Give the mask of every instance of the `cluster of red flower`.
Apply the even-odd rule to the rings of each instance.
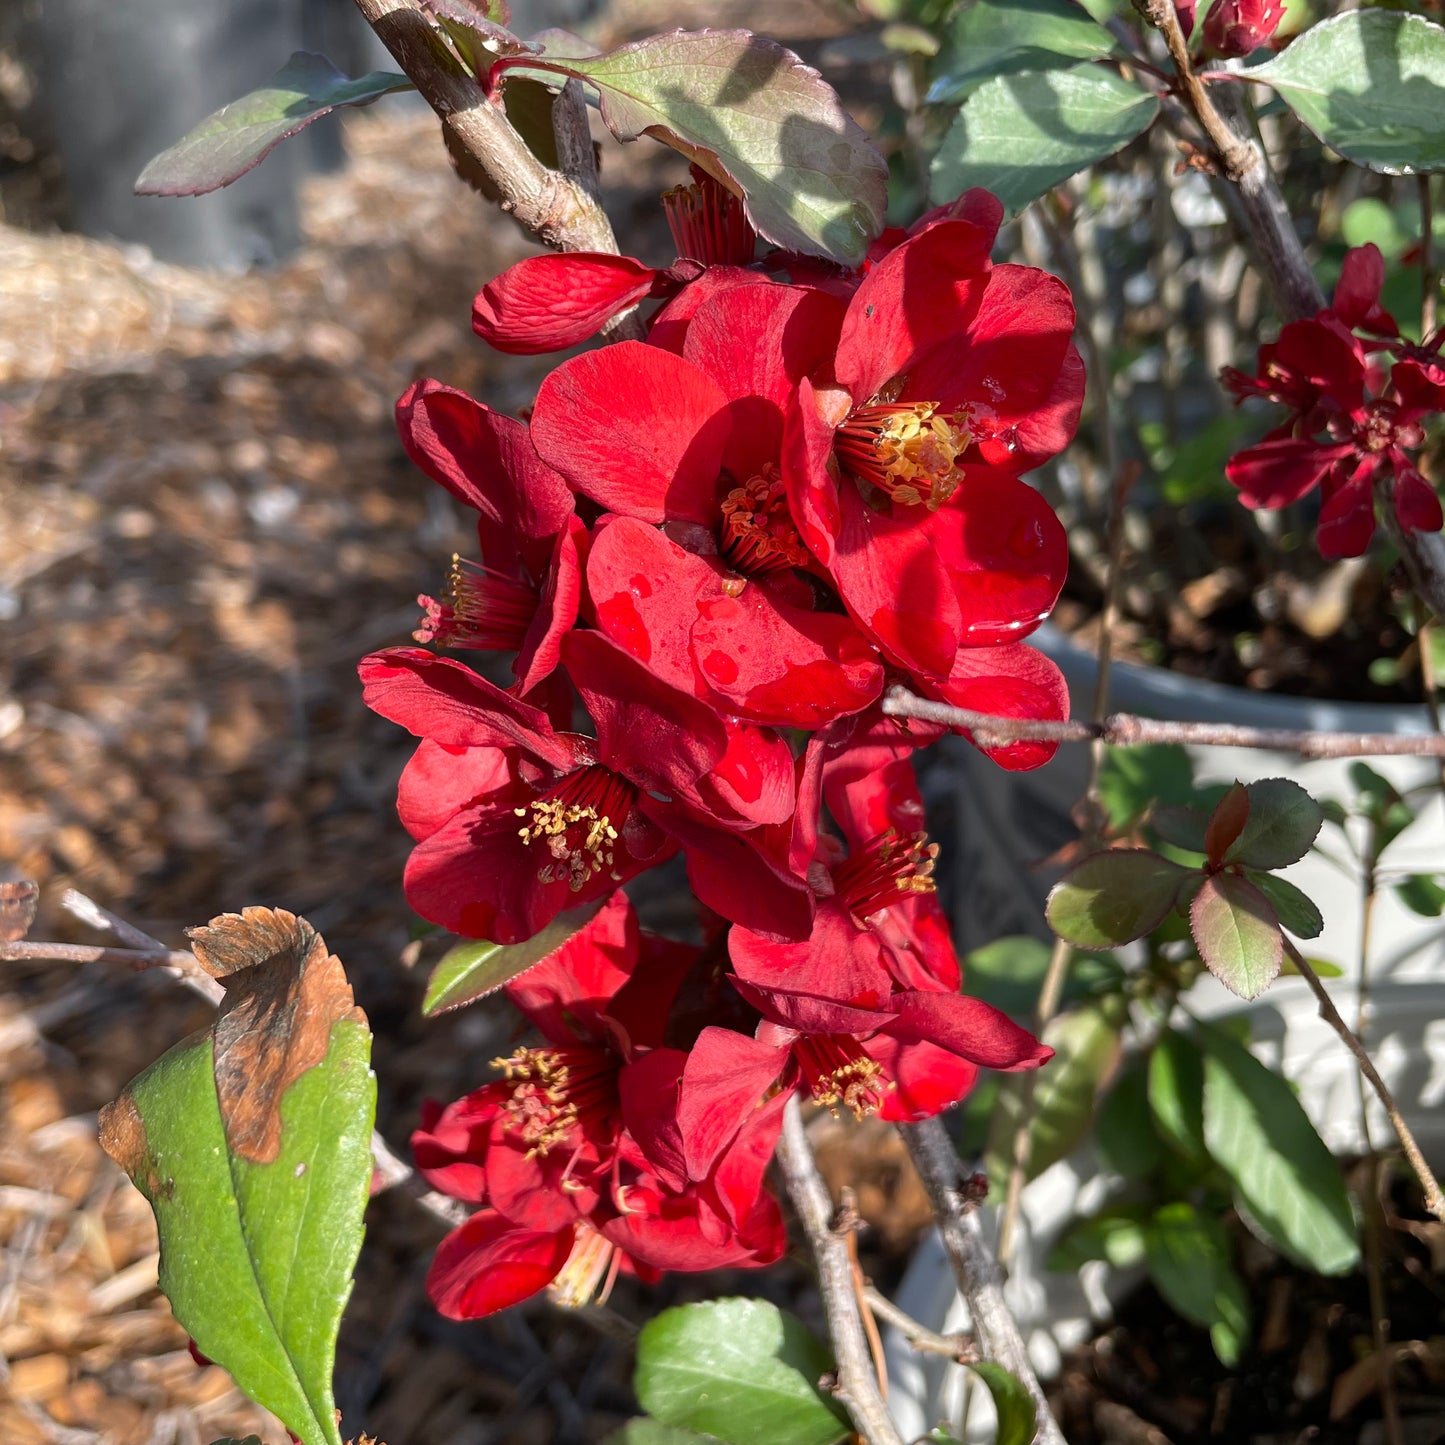
[[[1067,288],[1041,271],[989,261],[1002,207],[982,191],[880,240],[857,273],[779,254],[753,266],[754,237],[729,193],[701,176],[666,199],[683,259],[661,272],[617,256],[549,255],[514,266],[477,298],[476,329],[504,351],[537,352],[577,343],[647,295],[663,299],[643,342],[622,342],[563,361],[544,381],[527,425],[434,382],[419,382],[398,403],[401,436],[419,466],[478,514],[479,561],[454,563],[444,600],[424,599],[423,642],[516,652],[510,689],[429,650],[392,648],[362,662],[367,703],[422,739],[400,782],[399,813],[417,841],[404,882],[418,913],[456,933],[506,944],[531,937],[564,909],[592,905],[593,915],[564,946],[507,988],[544,1040],[498,1063],[504,1076],[429,1118],[414,1140],[419,1166],[439,1189],[484,1206],[444,1242],[430,1276],[434,1300],[456,1317],[489,1313],[549,1285],[563,1298],[587,1298],[617,1272],[769,1263],[785,1247],[779,1210],[762,1184],[787,1095],[801,1087],[826,1106],[916,1120],[957,1102],[981,1068],[1034,1068],[1050,1052],[998,1011],[967,997],[931,876],[934,860],[909,754],[942,729],[894,722],[877,704],[890,679],[958,705],[1015,717],[1064,717],[1067,693],[1053,664],[1021,641],[1051,609],[1066,571],[1066,540],[1054,512],[1018,475],[1061,449],[1076,425],[1084,387]],[[701,910],[705,943],[687,946],[641,934],[621,884],[681,851]],[[1008,769],[1038,766],[1050,747],[1016,742],[991,752]]]
[[[1362,555],[1374,535],[1376,493],[1391,507],[1401,530],[1439,531],[1445,519],[1435,490],[1413,461],[1425,439],[1427,418],[1445,411],[1445,326],[1419,344],[1405,339],[1393,317],[1379,305],[1385,273],[1381,251],[1373,243],[1349,251],[1331,305],[1312,317],[1285,325],[1276,342],[1260,347],[1258,373],[1251,377],[1231,368],[1222,377],[1237,399],[1260,396],[1288,407],[1290,415],[1261,442],[1232,457],[1225,471],[1247,507],[1278,508],[1299,500],[1318,485],[1323,493],[1316,540],[1323,556],[1334,558]]]

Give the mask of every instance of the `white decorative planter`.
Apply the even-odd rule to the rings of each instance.
[[[1044,768],[1029,774],[1007,774],[961,744],[953,751],[955,925],[961,952],[1013,933],[1048,936],[1041,907],[1057,872],[1036,865],[1077,834],[1068,814],[1086,785],[1087,750],[1068,745]],[[1439,1169],[1445,1159],[1445,922],[1414,915],[1385,887],[1375,901],[1368,965],[1366,1043],[1426,1153]],[[1098,1262],[1076,1277],[1046,1273],[1042,1263],[1067,1224],[1097,1208],[1117,1187],[1086,1146],[1047,1170],[1023,1192],[1015,1257],[1005,1293],[1043,1378],[1056,1374],[1062,1353],[1082,1342],[1137,1276],[1122,1278]],[[1301,1102],[1327,1143],[1340,1154],[1363,1150],[1356,1069],[1343,1044],[1318,1016],[1311,994],[1299,980],[1283,979],[1249,1006],[1206,977],[1187,996],[1196,1015],[1248,1014],[1255,1052],[1299,1087]],[[1109,709],[1165,718],[1297,729],[1411,733],[1429,730],[1423,708],[1337,703],[1251,693],[1131,664],[1113,665]],[[1342,1015],[1353,1023],[1359,999],[1361,884],[1313,853],[1283,873],[1322,909],[1326,931],[1307,948],[1345,971],[1327,985]],[[891,1330],[886,1338],[893,1415],[907,1440],[926,1433],[942,1418],[957,1422],[966,1372],[938,1358],[919,1355]],[[1302,762],[1297,755],[1241,749],[1191,748],[1200,782],[1290,776],[1317,797],[1351,798],[1347,761]],[[944,1332],[967,1328],[967,1318],[937,1236],[929,1236],[908,1268],[897,1302],[911,1315]],[[1384,861],[1389,872],[1445,871],[1445,799],[1433,796],[1421,805],[1417,821],[1389,848]],[[1074,716],[1090,716],[1097,670],[1094,658],[1047,628],[1033,640],[1059,664],[1070,684]],[[1437,779],[1437,765],[1429,759],[1383,758],[1369,764],[1403,790]],[[986,1391],[975,1390],[966,1439],[991,1441],[994,1415]],[[1390,1137],[1390,1125],[1371,1095],[1371,1135],[1377,1145]],[[985,1235],[994,1234],[992,1211],[985,1209]]]

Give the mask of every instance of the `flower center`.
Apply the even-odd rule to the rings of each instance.
[[[699,167],[692,166],[693,184],[674,187],[663,193],[661,199],[678,255],[708,265],[749,265],[753,260],[757,235],[747,219],[741,200]]]
[[[616,1104],[616,1062],[605,1050],[582,1045],[539,1049],[520,1049],[510,1056],[492,1060],[493,1067],[503,1070],[513,1089],[504,1106],[504,1129],[517,1132],[528,1147],[527,1158],[543,1156],[586,1122],[600,1123]]]
[[[538,611],[539,595],[535,589],[454,553],[440,601],[424,595],[417,598],[425,613],[413,635],[418,642],[469,649],[511,651],[519,650]]]
[[[614,846],[637,793],[632,784],[603,766],[594,764],[568,774],[528,807],[517,807],[514,813],[531,821],[517,831],[525,844],[543,843],[552,860],[543,864],[537,876],[542,883],[567,882],[572,892],[579,892],[593,876],[605,868],[620,882],[620,876],[613,868]]]
[[[890,828],[860,849],[855,850],[833,871],[837,896],[856,919],[864,919],[893,903],[904,900],[911,895],[936,892],[936,884],[932,875],[939,849],[937,844],[929,842],[925,832],[919,831],[905,836]]]
[[[738,573],[758,575],[806,565],[810,559],[791,518],[779,469],[773,463],[766,463],[762,471],[728,493],[721,504],[720,553],[724,561]]]
[[[794,1043],[794,1052],[815,1101],[838,1118],[840,1105],[849,1110],[860,1120],[876,1112],[883,1102],[883,1096],[894,1085],[884,1079],[881,1066],[863,1052],[856,1039],[849,1035],[803,1035]]]
[[[566,1307],[580,1307],[595,1299],[598,1304],[607,1302],[621,1263],[621,1252],[585,1220],[576,1223],[573,1245],[568,1258],[548,1288],[554,1302]]]
[[[942,414],[934,402],[874,404],[854,410],[839,429],[834,443],[839,462],[856,476],[876,486],[895,501],[905,505],[923,505],[933,512],[951,497],[958,485],[957,460],[973,439],[965,413]]]
[[[1353,429],[1355,443],[1363,453],[1377,454],[1398,446],[1409,449],[1420,446],[1424,439],[1423,431],[1418,425],[1400,420],[1398,410],[1391,402],[1377,400],[1368,404],[1362,415],[1358,414]]]

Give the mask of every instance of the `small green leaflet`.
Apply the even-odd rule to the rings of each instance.
[[[1002,1365],[988,1361],[976,1361],[967,1367],[983,1381],[992,1396],[998,1419],[996,1445],[1030,1445],[1035,1438],[1037,1422],[1035,1402],[1022,1382]]]

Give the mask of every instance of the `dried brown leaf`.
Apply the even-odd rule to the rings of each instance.
[[[36,915],[39,892],[38,884],[30,880],[0,882],[0,942],[7,943],[19,941],[25,937]]]
[[[275,1160],[281,1145],[280,1102],[290,1085],[325,1058],[333,1024],[346,1018],[365,1024],[365,1016],[356,1005],[340,961],[328,952],[322,938],[305,920],[283,910],[249,907],[239,914],[220,915],[205,926],[188,930],[196,958],[227,990],[213,1033],[217,1092],[229,1147],[234,1153],[259,1164]]]

